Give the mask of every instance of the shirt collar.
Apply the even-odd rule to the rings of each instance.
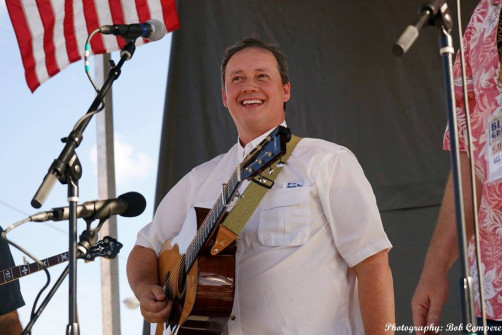
[[[265,137],[269,135],[276,127],[274,127],[251,141],[244,147],[243,147],[240,142],[238,137],[237,139],[237,143],[238,157],[239,163],[241,163],[247,154],[248,154],[260,143],[265,139]],[[284,127],[287,127],[285,119],[280,125]]]

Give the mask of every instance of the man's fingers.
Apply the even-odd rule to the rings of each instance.
[[[428,304],[423,303],[417,301],[416,297],[414,297],[412,301],[412,313],[413,323],[416,328],[416,334],[419,335],[424,335],[424,331],[421,331],[426,324],[427,320]]]
[[[154,286],[151,291],[157,301],[162,301],[166,299],[166,295],[164,290],[162,287],[158,286]]]
[[[435,299],[430,302],[430,306],[428,312],[426,320],[426,325],[429,326],[429,329],[433,329],[437,326],[439,325],[441,315],[444,302],[445,301],[440,301],[439,299]],[[437,334],[434,330],[430,330],[425,334]]]
[[[165,322],[169,319],[172,309],[173,301],[165,301],[163,302],[157,302],[152,305],[145,306],[141,306],[141,312],[143,316],[148,322],[153,323],[160,323]]]

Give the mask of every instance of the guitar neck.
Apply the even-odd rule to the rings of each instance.
[[[286,142],[288,142],[291,135],[289,129],[278,126],[261,142],[249,153],[234,171],[227,183],[223,185],[223,191],[213,207],[208,213],[198,230],[195,237],[187,249],[186,253],[182,256],[186,273],[188,273],[199,253],[213,232],[216,224],[226,212],[227,206],[237,195],[237,191],[243,180],[247,180],[257,175],[286,153]]]
[[[226,184],[223,185],[223,190],[201,225],[183,257],[185,257],[185,270],[187,274],[189,271],[200,251],[210,236],[216,224],[225,212],[226,210],[226,206],[235,196],[238,188],[242,182],[240,175],[240,166],[234,172]]]
[[[0,285],[3,285],[12,281],[19,279],[19,278],[39,271],[44,268],[35,262],[33,263],[20,265],[0,271]],[[57,265],[63,262],[68,261],[68,251],[42,260],[40,261],[47,267],[49,267]]]

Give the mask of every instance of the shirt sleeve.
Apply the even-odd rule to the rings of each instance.
[[[191,199],[192,189],[193,170],[183,177],[167,194],[162,200],[156,210],[153,220],[139,231],[137,237],[136,244],[154,250],[158,255],[165,241],[178,235],[181,230],[188,211],[192,205]]]
[[[20,289],[20,284],[18,279],[9,283],[0,286],[0,315],[6,314],[17,309],[25,305]],[[4,270],[15,266],[13,258],[8,245],[4,240],[0,238],[0,269]],[[0,227],[0,233],[4,230]]]
[[[392,247],[383,228],[375,197],[371,187],[362,169],[354,155],[347,149],[342,148],[327,156],[315,172],[315,179],[324,213],[331,228],[335,246],[348,265],[352,267],[369,257],[381,251]]]

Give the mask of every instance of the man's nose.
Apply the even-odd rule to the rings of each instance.
[[[257,86],[255,82],[251,80],[247,80],[242,87],[242,92],[244,92],[244,93],[257,91]]]

